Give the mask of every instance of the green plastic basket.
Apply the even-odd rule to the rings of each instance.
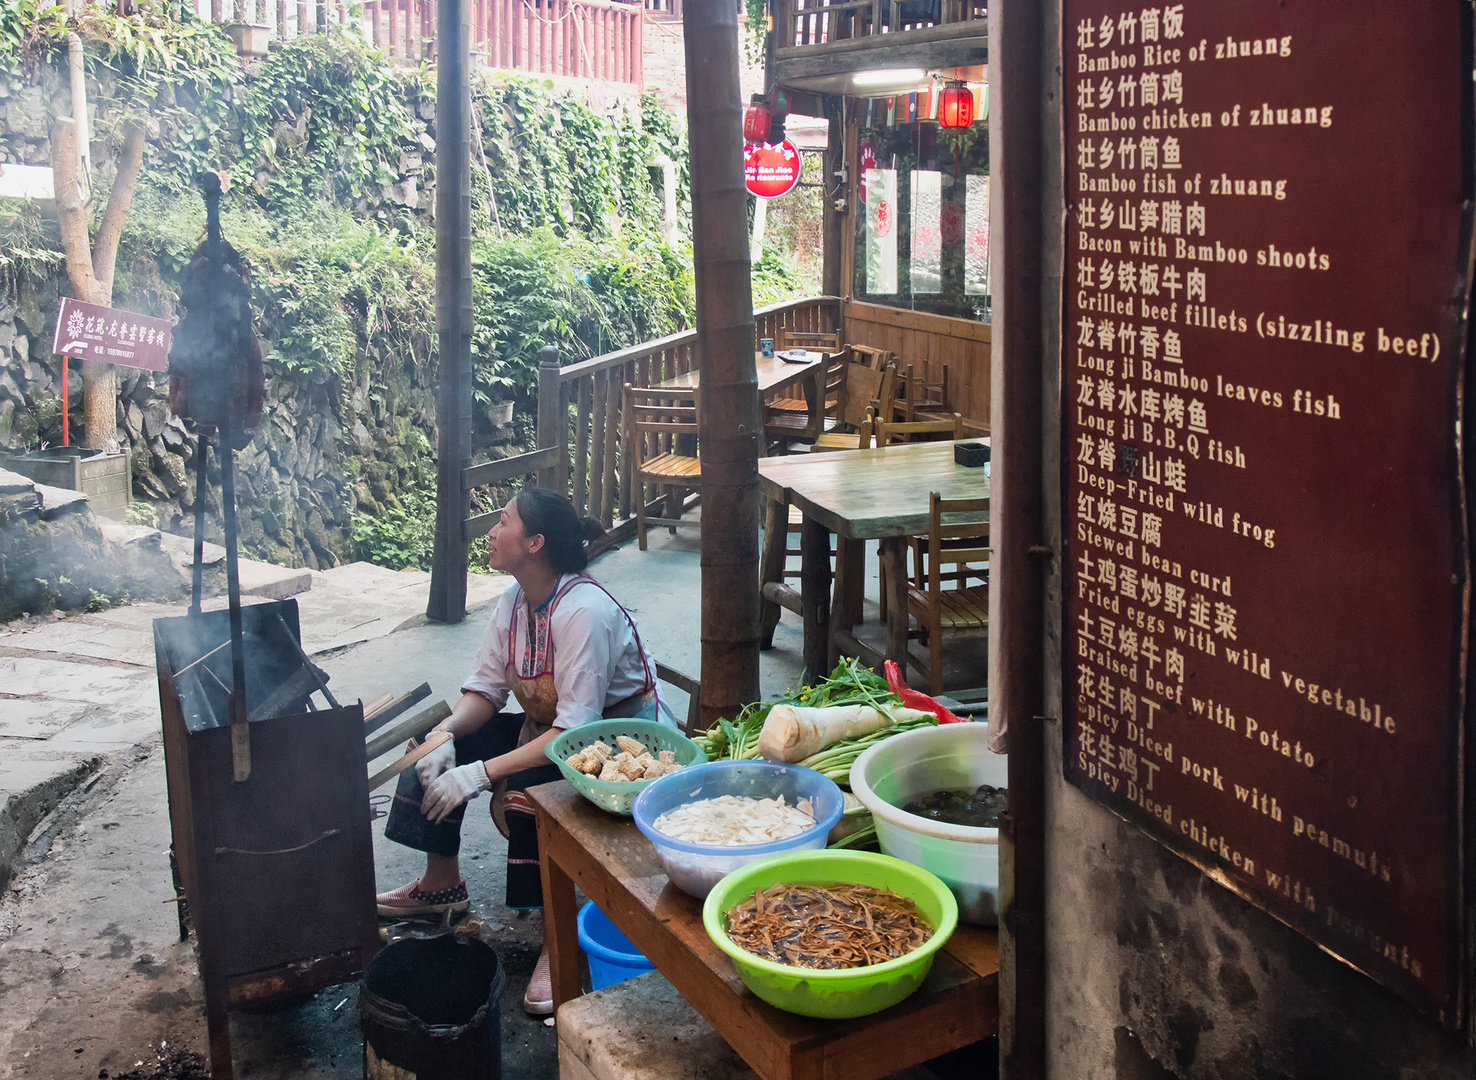
[[[629,816],[636,798],[653,779],[615,783],[603,781],[568,766],[565,759],[601,740],[614,749],[616,736],[624,735],[643,743],[654,757],[661,750],[673,750],[676,762],[683,767],[706,762],[706,755],[697,744],[677,731],[653,721],[632,718],[606,720],[582,725],[565,731],[545,747],[546,756],[557,765],[565,778],[582,794],[597,806],[612,813]]]
[[[755,995],[778,1008],[804,1016],[837,1019],[871,1015],[904,1000],[924,982],[936,955],[957,927],[958,908],[953,893],[937,876],[919,867],[885,855],[868,852],[825,850],[792,852],[742,866],[719,881],[704,901],[703,923],[712,941],[731,958],[742,981]],[[901,957],[870,966],[847,969],[821,970],[784,965],[763,959],[737,946],[727,934],[726,912],[737,903],[777,883],[828,885],[848,882],[890,890],[913,901],[919,914],[935,927],[933,935],[921,947]]]

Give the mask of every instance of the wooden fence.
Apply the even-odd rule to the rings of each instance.
[[[471,0],[471,51],[486,67],[523,73],[643,85],[643,41],[645,6],[640,0]],[[437,0],[365,0],[355,12],[349,0],[207,0],[196,0],[198,13],[216,23],[243,23],[266,26],[273,38],[284,41],[306,33],[323,33],[330,27],[358,29],[369,43],[385,50],[396,60],[411,63],[434,60]]]
[[[942,24],[982,20],[987,16],[984,0],[834,0],[775,0],[774,17],[778,48],[814,45],[888,33],[920,29]]]
[[[463,473],[466,489],[537,474],[539,486],[567,492],[578,514],[593,517],[612,532],[610,543],[629,537],[634,528],[634,497],[623,446],[623,385],[650,385],[700,367],[695,329],[559,368],[553,349],[544,349],[540,371],[538,417],[538,449],[519,456],[472,467]],[[797,331],[835,331],[841,327],[841,300],[833,297],[815,297],[777,304],[755,311],[755,349],[760,337],[777,337],[780,328]],[[466,520],[466,535],[469,540],[488,531],[496,514],[486,514]]]

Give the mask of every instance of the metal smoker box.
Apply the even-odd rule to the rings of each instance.
[[[231,1076],[228,1008],[308,992],[356,978],[379,948],[362,705],[309,711],[311,689],[283,697],[283,687],[304,686],[297,603],[288,600],[242,608],[251,770],[245,782],[233,780],[231,733],[226,713],[231,667],[229,647],[208,654],[230,638],[227,610],[154,621],[154,628],[176,883],[181,892],[181,937],[193,925],[205,994],[213,1076]]]

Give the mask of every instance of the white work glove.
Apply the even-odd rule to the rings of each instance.
[[[454,739],[446,739],[443,744],[421,758],[414,766],[416,773],[423,788],[428,790],[436,779],[446,772],[456,767],[456,757]]]
[[[446,772],[436,779],[427,791],[422,801],[421,812],[434,824],[438,824],[455,809],[492,787],[492,782],[486,771],[484,761],[475,761]]]

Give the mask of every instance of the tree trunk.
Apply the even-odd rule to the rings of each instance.
[[[77,126],[71,118],[58,118],[51,135],[52,164],[61,237],[69,278],[79,300],[110,307],[117,249],[141,167],[144,133],[140,125],[130,123],[119,158],[117,172],[94,248],[88,239],[89,214],[79,175]],[[115,450],[117,446],[116,413],[116,382],[112,365],[96,361],[83,361],[84,406],[84,432],[82,444],[94,449]]]
[[[743,704],[757,700],[759,691],[758,495],[756,466],[762,427],[754,354],[755,335],[752,304],[739,92],[736,6],[725,0],[702,0],[687,6],[684,23],[688,96],[698,351],[701,358],[701,405],[702,513],[701,547],[702,727],[712,726],[721,715],[732,719]]]

